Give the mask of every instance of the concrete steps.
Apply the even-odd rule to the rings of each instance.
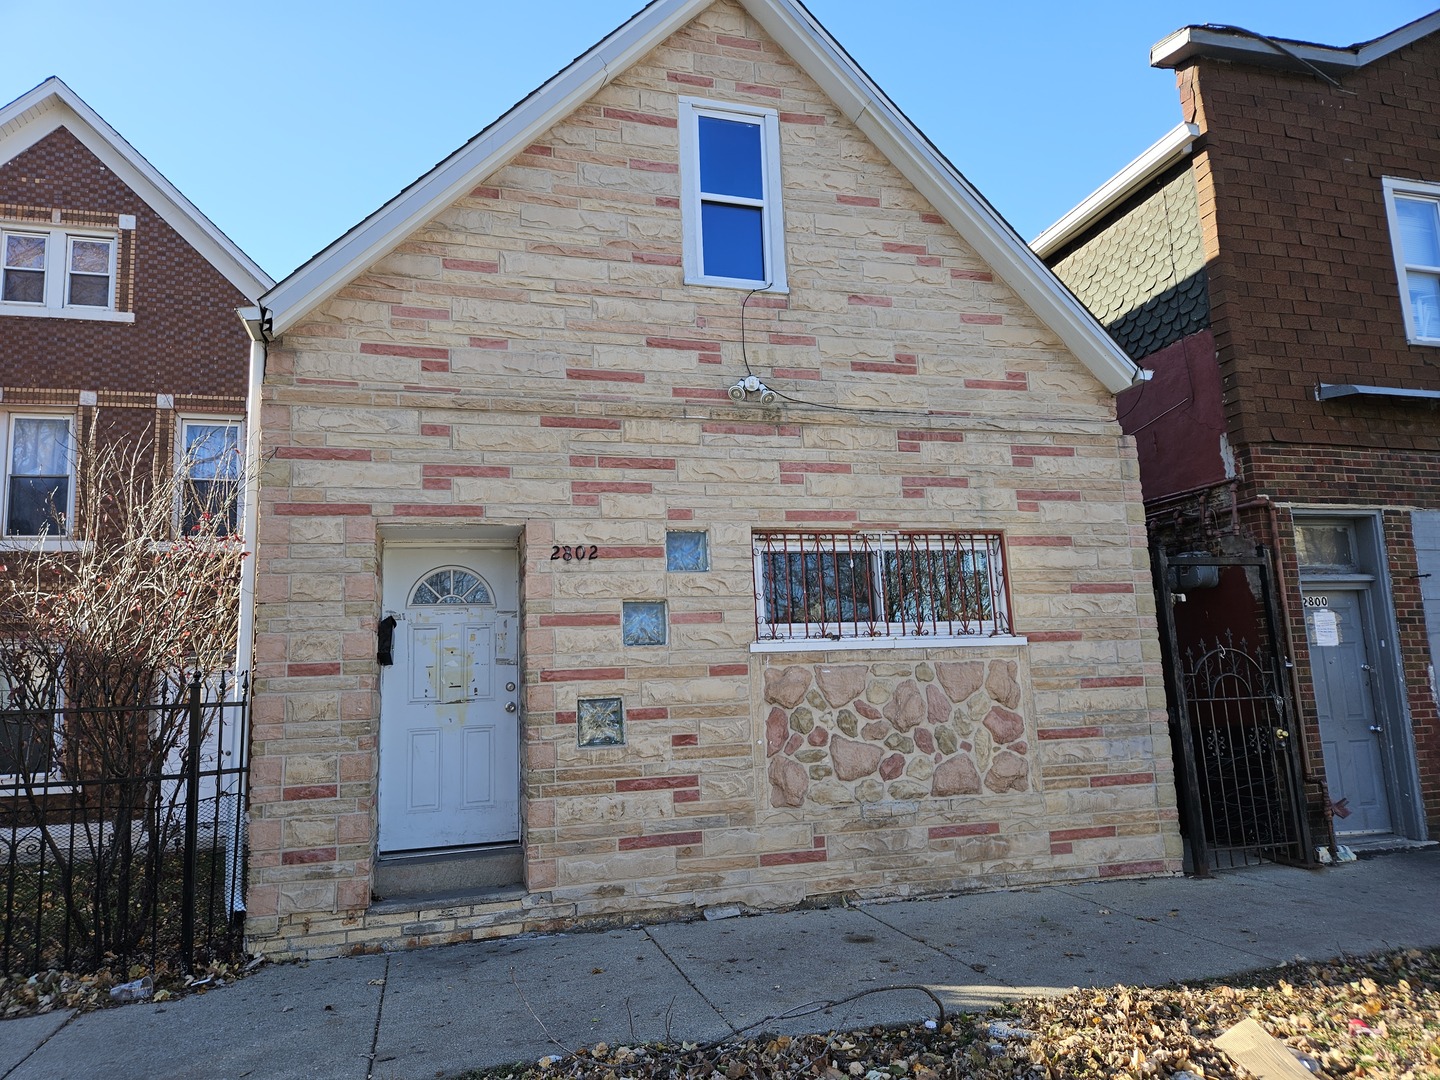
[[[523,883],[523,851],[518,843],[471,849],[409,855],[383,855],[375,865],[372,889],[377,902],[383,902],[472,895],[510,888]]]

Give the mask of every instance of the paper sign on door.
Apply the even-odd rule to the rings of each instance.
[[[1313,631],[1312,645],[1319,647],[1333,647],[1339,645],[1338,620],[1335,612],[1328,610],[1314,610],[1312,623]]]

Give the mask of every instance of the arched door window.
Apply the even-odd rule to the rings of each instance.
[[[409,599],[409,606],[464,605],[493,605],[492,593],[487,583],[472,571],[459,567],[442,567],[427,574],[415,587]]]

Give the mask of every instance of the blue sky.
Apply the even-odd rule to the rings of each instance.
[[[65,3],[0,0],[8,47],[0,71],[0,101],[9,101],[52,74],[59,75],[273,276],[281,277],[388,199],[638,9],[642,0],[410,1],[294,0],[286,5],[240,5],[168,0],[69,0]],[[1267,35],[1343,45],[1377,36],[1433,10],[1436,0],[1091,0],[888,0],[808,0],[811,10],[906,113],[1029,240],[1181,119],[1173,73],[1148,67],[1148,47],[1184,24],[1233,23]]]

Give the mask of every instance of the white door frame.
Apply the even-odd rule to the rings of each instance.
[[[377,735],[377,852],[448,850],[490,843],[514,843],[520,839],[520,702],[523,690],[519,662],[519,545],[512,535],[458,538],[449,530],[402,532],[397,536],[385,536],[382,529],[380,554],[380,619],[393,615],[401,619],[393,638],[397,664],[381,668],[379,682],[380,714]],[[508,622],[508,634],[495,633],[497,639],[511,639],[498,648],[490,670],[495,700],[475,703],[479,711],[506,710],[493,719],[513,722],[513,760],[504,765],[506,783],[514,784],[514,828],[505,827],[503,836],[486,835],[473,841],[449,837],[436,844],[417,846],[405,832],[391,828],[391,837],[400,837],[400,842],[387,841],[386,806],[396,807],[395,770],[386,771],[387,755],[397,753],[393,737],[398,729],[385,726],[410,699],[395,680],[409,678],[398,652],[408,646],[407,604],[410,591],[420,578],[439,567],[472,563],[481,552],[509,555],[505,575],[488,569],[481,573],[494,592],[494,607],[489,609],[499,624]],[[393,577],[397,572],[396,561],[408,564]]]

